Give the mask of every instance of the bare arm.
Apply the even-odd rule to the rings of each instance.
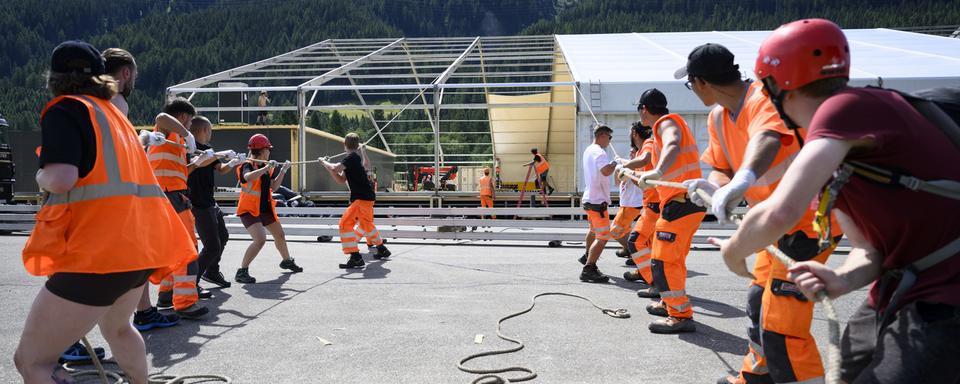
[[[286,173],[282,167],[280,167],[280,171],[277,174],[271,181],[271,188],[275,190],[279,188],[282,184],[283,179]]]
[[[609,176],[613,173],[616,168],[616,162],[612,161],[601,168],[600,167],[600,171],[603,176]]]
[[[342,163],[331,163],[325,160],[321,160],[324,167],[330,174],[334,179],[337,182],[341,184],[346,184],[346,179],[343,173],[344,167]]]
[[[634,169],[644,167],[650,163],[652,157],[649,152],[643,152],[641,155],[630,160],[623,164],[623,168]]]
[[[883,256],[867,241],[850,217],[835,209],[836,216],[851,244],[852,249],[842,265],[834,271],[818,262],[809,261],[799,263],[790,269],[789,279],[795,281],[808,297],[813,298],[818,291],[826,289],[829,298],[835,298],[865,286],[879,278],[882,272],[882,264]]]
[[[79,172],[77,167],[70,164],[56,163],[46,164],[37,172],[36,179],[38,186],[43,190],[51,193],[60,194],[68,192],[76,183],[79,177]]]
[[[727,184],[733,176],[733,172],[729,170],[725,169],[718,169],[714,168],[708,176],[707,180],[714,184],[718,186],[722,186]]]
[[[269,166],[265,166],[260,168],[253,171],[247,172],[243,175],[245,182],[250,182],[255,179],[260,177],[269,170]]]
[[[781,147],[780,133],[772,131],[763,131],[750,138],[744,155],[744,159],[740,169],[749,169],[759,178],[767,171],[774,160]]]
[[[155,119],[155,124],[158,129],[165,134],[172,132],[184,137],[188,136],[190,133],[177,119],[170,115],[165,113],[159,113]]]

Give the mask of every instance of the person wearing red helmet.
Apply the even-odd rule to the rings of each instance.
[[[304,271],[290,256],[285,239],[285,235],[275,211],[276,204],[271,193],[281,185],[284,176],[291,166],[289,161],[282,164],[268,158],[273,147],[268,138],[262,134],[255,134],[249,139],[247,161],[236,171],[241,187],[237,210],[237,215],[253,240],[246,250],[240,266],[235,275],[235,282],[246,284],[255,283],[256,279],[249,274],[249,266],[266,243],[266,232],[269,231],[282,258],[280,268],[296,272]]]
[[[788,128],[808,127],[806,142],[771,196],[750,209],[736,233],[727,241],[716,240],[729,269],[742,276],[750,276],[744,261],[750,254],[773,242],[801,218],[812,200],[819,199],[816,221],[822,248],[831,246],[829,214],[833,211],[853,247],[843,264],[831,269],[816,261],[800,262],[789,270],[789,276],[809,299],[822,290],[832,299],[873,283],[866,302],[849,321],[843,336],[841,379],[855,383],[959,382],[960,372],[954,365],[960,349],[960,259],[960,216],[948,212],[960,212],[960,200],[947,198],[925,187],[930,180],[960,180],[960,153],[939,127],[923,116],[898,92],[883,89],[847,87],[851,61],[849,45],[841,29],[829,20],[809,19],[787,23],[773,32],[761,46],[754,71]],[[913,181],[913,190],[898,183]]]

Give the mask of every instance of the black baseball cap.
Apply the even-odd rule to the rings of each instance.
[[[638,109],[643,106],[657,108],[667,108],[667,100],[665,96],[662,92],[655,88],[651,88],[643,92],[638,102]]]
[[[92,45],[86,42],[75,40],[70,40],[62,43],[53,50],[51,61],[51,72],[65,73],[76,72],[96,76],[105,74],[105,63],[99,51]]]
[[[692,50],[688,57],[687,64],[675,71],[674,75],[675,79],[681,79],[688,76],[701,77],[719,75],[724,75],[733,72],[739,72],[739,65],[734,64],[734,55],[725,46],[718,44],[708,43],[697,47]]]

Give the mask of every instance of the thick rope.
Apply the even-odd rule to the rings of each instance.
[[[503,322],[509,319],[520,316],[531,311],[536,304],[537,298],[544,296],[565,296],[585,300],[606,315],[616,318],[625,319],[631,317],[627,309],[613,309],[601,307],[589,298],[573,294],[560,292],[543,292],[532,297],[530,306],[525,309],[500,318],[497,322],[497,336],[501,339],[518,345],[509,348],[478,353],[470,355],[460,360],[457,365],[458,370],[468,373],[481,375],[472,381],[472,384],[504,384],[514,382],[530,381],[538,376],[532,369],[521,366],[516,366],[492,369],[478,369],[468,368],[463,365],[471,360],[482,357],[514,353],[524,348],[523,341],[503,335],[501,328]],[[513,378],[506,378],[500,375],[509,372],[521,372],[527,375]]]
[[[601,125],[598,119],[594,113],[590,104],[583,94],[578,85],[574,87],[576,93],[580,96],[580,98],[583,102],[595,123],[595,125]],[[615,158],[619,157],[619,156],[614,146],[612,144],[608,146],[613,152]]]
[[[825,377],[826,383],[835,384],[840,382],[840,366],[841,362],[840,341],[840,327],[838,315],[832,301],[824,289],[816,293],[815,297],[822,305],[828,320],[828,329],[829,341],[827,359],[828,365]],[[797,262],[773,245],[768,245],[764,249],[788,268],[792,267]],[[656,180],[646,180],[645,184],[672,188],[687,189],[682,183]],[[712,205],[712,196],[701,189],[697,189],[696,193],[703,199],[708,207]],[[634,171],[625,169],[623,175],[640,183],[638,175]],[[741,223],[741,218],[733,216],[729,219],[738,227]]]
[[[110,360],[101,361],[96,354],[94,349],[86,337],[84,336],[81,341],[88,353],[95,368],[94,370],[80,370],[73,367],[74,363],[63,363],[62,368],[74,378],[97,375],[103,384],[111,384],[110,380],[114,380],[112,384],[120,384],[127,383],[122,370],[105,369],[103,364],[118,364],[114,361]],[[179,376],[163,374],[158,374],[148,376],[148,384],[187,384],[188,380],[195,383],[208,382],[215,382],[232,383],[232,379],[226,376],[214,374],[206,374],[184,375]]]

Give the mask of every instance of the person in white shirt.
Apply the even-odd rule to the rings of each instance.
[[[610,193],[610,176],[614,172],[617,163],[608,156],[606,150],[612,139],[613,130],[606,125],[598,124],[593,131],[594,139],[593,143],[585,149],[582,158],[582,166],[585,184],[584,192],[581,199],[582,206],[586,212],[589,222],[589,229],[585,240],[586,252],[579,260],[584,266],[579,280],[586,282],[603,283],[608,281],[609,277],[601,273],[596,266],[596,262],[610,237],[610,219],[607,212],[607,208],[611,202]]]

